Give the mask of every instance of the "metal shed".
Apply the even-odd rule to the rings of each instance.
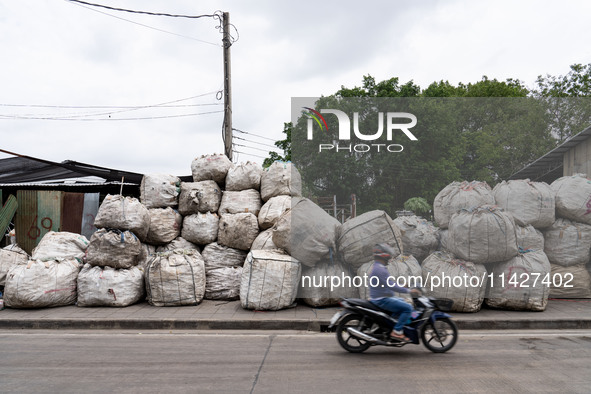
[[[533,181],[541,181],[549,183],[563,176],[568,176],[577,173],[585,173],[591,177],[591,127],[589,127],[566,141],[554,149],[522,169],[510,176],[509,179],[529,179]]]

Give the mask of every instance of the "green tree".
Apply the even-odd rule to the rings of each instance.
[[[266,168],[270,166],[273,162],[278,161],[291,161],[291,133],[293,129],[293,125],[290,121],[284,124],[284,129],[282,132],[286,135],[285,139],[277,141],[274,144],[283,151],[283,156],[273,151],[269,152],[269,157],[265,159],[263,163],[263,167]]]
[[[591,63],[586,65],[578,64],[574,64],[570,66],[570,71],[565,75],[553,76],[548,74],[544,76],[539,75],[536,81],[537,87],[534,92],[538,95],[544,97],[587,97],[591,96]]]
[[[404,209],[410,211],[411,211],[417,215],[427,215],[432,208],[425,198],[421,197],[414,197],[407,200],[404,204]]]
[[[308,118],[301,116],[296,124],[285,124],[286,138],[275,144],[285,152],[283,157],[276,154],[265,161],[266,166],[278,159],[291,159],[292,149],[295,164],[301,171],[305,190],[314,195],[336,195],[340,198],[346,198],[353,193],[357,195],[359,213],[376,208],[392,212],[401,208],[409,198],[420,196],[430,202],[445,185],[455,180],[479,180],[488,182],[492,186],[555,147],[560,136],[557,130],[582,130],[581,125],[590,123],[585,107],[557,102],[554,96],[573,95],[580,97],[591,95],[589,86],[591,66],[574,65],[567,76],[538,78],[538,89],[531,91],[517,78],[501,81],[484,76],[478,82],[454,85],[446,81],[434,82],[423,90],[411,80],[403,83],[396,77],[378,82],[370,75],[363,76],[362,85],[350,88],[343,86],[332,95],[319,98],[314,107],[339,109],[347,113],[358,112],[359,127],[366,135],[376,129],[377,112],[387,112],[394,108],[398,111],[415,114],[420,121],[413,130],[419,137],[420,143],[409,141],[399,134],[397,141],[378,140],[372,142],[385,144],[404,141],[404,154],[380,154],[330,150],[318,155],[318,144],[335,144],[339,142],[334,132],[339,128],[335,116],[326,116],[328,130],[314,134],[314,144],[292,143],[292,132],[299,137],[306,135]],[[390,100],[382,102],[376,99]]]
[[[537,87],[533,92],[533,95],[545,101],[548,109],[553,136],[561,143],[570,137],[578,133],[591,124],[591,79],[591,63],[586,65],[574,64],[570,66],[570,70],[566,75],[553,76],[549,75],[543,76],[539,75],[536,81]]]

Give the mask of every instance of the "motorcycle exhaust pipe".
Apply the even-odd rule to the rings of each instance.
[[[349,327],[346,329],[349,334],[355,337],[366,341],[371,343],[375,345],[390,346],[401,346],[401,344],[399,343],[392,343],[383,341],[368,335],[352,327]]]
[[[353,336],[366,341],[369,342],[374,343],[383,342],[379,340],[378,339],[368,335],[352,327],[348,327],[347,330],[348,333]]]

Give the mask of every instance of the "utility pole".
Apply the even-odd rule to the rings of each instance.
[[[223,50],[224,72],[224,123],[223,128],[225,147],[225,154],[232,162],[232,141],[233,137],[232,124],[232,113],[231,90],[231,68],[230,47],[232,43],[230,35],[230,19],[229,12],[223,12]]]

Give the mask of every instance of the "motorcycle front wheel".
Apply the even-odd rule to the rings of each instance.
[[[435,320],[434,324],[430,321],[424,325],[421,331],[421,338],[425,347],[431,351],[437,353],[443,353],[451,349],[456,343],[458,335],[458,330],[456,325],[449,317]]]
[[[362,323],[364,317],[354,314],[349,314],[340,321],[336,329],[336,334],[339,344],[346,350],[353,353],[361,353],[368,349],[372,345],[368,342],[352,335],[346,329],[350,327],[361,331],[363,331],[369,327],[364,323]]]

